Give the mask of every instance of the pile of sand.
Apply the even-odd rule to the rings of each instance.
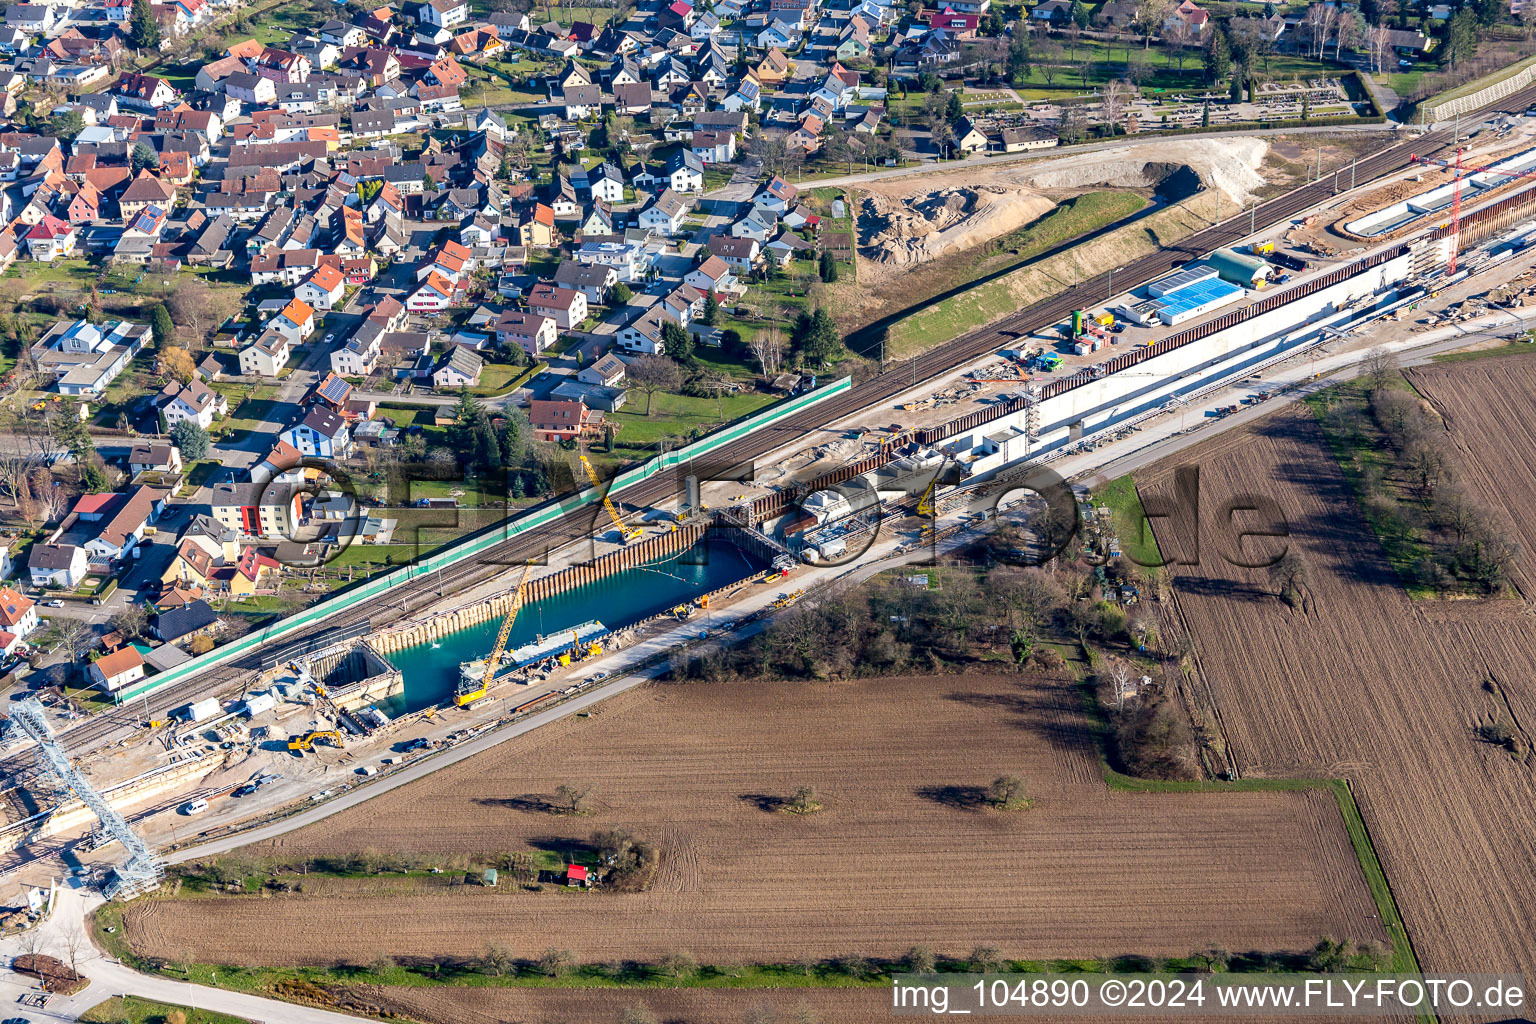
[[[1268,142],[1262,138],[1242,137],[1227,139],[1173,139],[1062,158],[1030,166],[1025,183],[1038,189],[1109,187],[1156,189],[1173,179],[1192,174],[1203,187],[1219,189],[1237,204],[1248,201],[1254,191],[1267,184],[1258,170],[1268,150]],[[1184,195],[1194,190],[1191,182],[1179,189]]]
[[[939,173],[926,173],[873,181],[859,186],[855,202],[861,285],[874,286],[942,255],[973,248],[1022,227],[1050,211],[1054,204],[1041,190],[1079,191],[1097,188],[1157,189],[1166,201],[1177,201],[1204,189],[1217,189],[1233,203],[1244,203],[1266,182],[1259,170],[1270,146],[1265,139],[1238,137],[1218,139],[1161,139],[1072,156],[1054,157]]]
[[[946,252],[978,245],[1030,222],[1051,209],[1052,202],[1037,193],[1022,188],[999,185],[941,187],[922,194],[901,196],[871,190],[861,199],[858,212],[860,255],[873,262],[904,267],[930,260]]]

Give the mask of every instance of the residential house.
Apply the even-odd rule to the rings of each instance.
[[[2,587],[0,591],[0,629],[18,638],[24,638],[36,629],[39,623],[35,602],[10,587]]]
[[[494,322],[494,328],[498,344],[503,346],[516,345],[533,358],[554,344],[558,336],[558,330],[554,318],[518,311],[508,310],[502,312]]]
[[[316,327],[314,309],[302,299],[294,298],[267,324],[268,328],[283,334],[294,344],[299,344],[313,334]]]
[[[140,485],[131,492],[81,496],[73,514],[84,521],[101,524],[96,535],[83,544],[89,561],[116,563],[130,556],[164,506],[164,494],[148,486]]]
[[[560,264],[553,278],[556,285],[577,291],[584,295],[588,306],[605,304],[609,291],[619,282],[618,272],[611,266],[579,263],[567,259]]]
[[[176,103],[178,99],[177,91],[163,79],[148,75],[133,73],[123,73],[110,89],[119,104],[146,110],[158,110]]]
[[[437,313],[446,310],[453,302],[456,291],[455,284],[435,271],[429,274],[407,298],[406,307],[410,312]]]
[[[73,255],[78,237],[76,226],[50,214],[46,214],[23,235],[30,258],[36,261],[51,262],[57,259],[66,259]]]
[[[88,560],[84,548],[70,544],[35,543],[29,552],[28,569],[32,585],[38,587],[56,587],[71,589],[76,588],[88,573]]]
[[[670,189],[667,189],[645,206],[639,214],[637,220],[639,227],[669,237],[678,234],[682,229],[685,218],[692,206],[686,198]]]
[[[195,636],[213,631],[218,623],[218,617],[205,600],[196,600],[178,607],[161,609],[151,620],[150,633],[166,644],[177,643]],[[250,548],[252,558],[263,557],[257,555],[255,548]],[[254,592],[254,588],[249,591],[236,591],[236,595]],[[275,566],[275,561],[266,559]]]
[[[483,357],[463,346],[453,344],[432,370],[431,377],[433,387],[441,389],[454,389],[478,385],[484,362]]]
[[[141,473],[155,473],[169,475],[179,474],[182,469],[182,459],[178,448],[173,444],[161,442],[139,442],[130,450],[129,467],[131,476],[137,477]]]
[[[529,420],[536,439],[546,441],[578,440],[591,436],[602,436],[603,413],[590,410],[581,401],[559,401],[535,400],[530,403]]]
[[[214,485],[210,497],[210,511],[213,518],[224,526],[238,530],[244,535],[266,538],[290,538],[297,528],[301,514],[301,492],[280,480],[261,483],[253,482],[238,483],[228,482]]]
[[[336,267],[327,264],[319,266],[310,277],[295,290],[296,297],[304,302],[315,310],[329,311],[341,301],[345,291],[346,280],[342,272]]]
[[[131,645],[126,645],[87,665],[88,674],[96,687],[106,693],[114,693],[143,678],[145,674],[145,662],[138,649]]]
[[[624,380],[626,373],[626,367],[622,360],[610,353],[604,355],[576,373],[577,381],[597,386],[613,388]]]
[[[541,282],[530,291],[527,301],[530,311],[536,315],[550,317],[561,330],[574,330],[586,319],[588,308],[587,297],[582,291]]]
[[[350,430],[344,418],[335,412],[320,406],[313,406],[300,421],[281,432],[280,439],[290,444],[303,455],[329,459],[347,458],[351,448]]]
[[[761,256],[761,243],[755,238],[733,236],[726,234],[717,234],[710,237],[707,246],[709,252],[720,258],[740,276],[751,271],[757,264]]]
[[[711,254],[697,267],[687,273],[684,277],[685,283],[707,294],[729,294],[738,288],[733,270],[721,257]]]
[[[798,193],[798,188],[777,174],[761,187],[752,201],[754,207],[776,214],[783,214],[795,203]]]
[[[289,337],[280,331],[269,329],[263,331],[253,342],[238,352],[240,374],[250,376],[256,375],[274,378],[285,368],[291,356],[291,343]]]
[[[189,419],[205,430],[212,426],[215,415],[227,415],[228,403],[224,395],[211,389],[201,379],[195,379],[184,385],[176,381],[169,381],[157,395],[155,405],[167,432],[178,423]]]

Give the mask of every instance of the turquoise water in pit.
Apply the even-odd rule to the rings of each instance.
[[[633,568],[537,602],[524,605],[512,627],[509,648],[534,642],[538,637],[594,619],[615,630],[669,609],[702,593],[733,583],[767,567],[727,541],[704,539],[690,549],[666,559]],[[403,673],[404,693],[377,705],[390,717],[443,702],[454,693],[461,663],[486,656],[494,644],[500,625],[500,617],[437,639],[438,648],[427,642],[392,653],[388,658]]]

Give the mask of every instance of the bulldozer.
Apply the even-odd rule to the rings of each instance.
[[[288,742],[288,750],[301,753],[310,751],[316,742],[323,740],[338,748],[342,746],[342,741],[339,732],[335,730],[314,730],[302,735],[291,736]]]

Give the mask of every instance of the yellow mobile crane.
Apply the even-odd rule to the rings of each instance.
[[[602,504],[626,544],[641,537],[642,531],[625,525],[616,508],[603,489],[602,484],[594,468],[584,454],[580,454],[579,459],[593,485],[602,496]]]
[[[454,698],[455,705],[463,707],[485,697],[507,646],[514,621],[522,605],[526,588],[534,563],[529,561],[520,579],[507,613],[502,622],[494,648],[487,657],[482,677],[477,681],[466,678],[461,679]]]

